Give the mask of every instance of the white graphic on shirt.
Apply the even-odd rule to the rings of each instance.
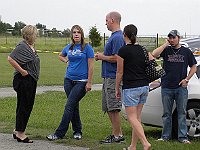
[[[82,54],[80,49],[76,49],[71,51],[71,55],[74,55],[72,56],[77,55],[81,56],[81,54]]]
[[[168,55],[168,61],[171,62],[184,62],[184,56],[179,54],[171,54],[173,55]]]

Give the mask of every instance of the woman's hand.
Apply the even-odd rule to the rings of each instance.
[[[27,70],[24,70],[21,72],[22,76],[27,76],[28,74]]]
[[[119,88],[115,90],[115,95],[117,100],[121,100],[121,90]]]
[[[87,92],[91,90],[92,84],[87,82],[85,89],[86,91]]]

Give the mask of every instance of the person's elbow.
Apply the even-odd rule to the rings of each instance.
[[[122,71],[118,71],[116,72],[117,76],[122,77],[123,76],[123,72]]]
[[[65,58],[62,54],[61,52],[58,56],[59,60],[63,61],[61,60]]]
[[[7,59],[10,63],[13,59],[9,56],[8,55]]]
[[[197,70],[197,68],[196,64],[192,66],[192,67],[194,74]]]
[[[158,58],[159,57],[159,53],[158,55],[157,53],[153,51],[152,53],[151,53],[154,58]]]

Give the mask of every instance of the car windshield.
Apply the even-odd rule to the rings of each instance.
[[[189,47],[192,52],[199,51],[200,51],[200,37],[196,37],[198,38],[183,39],[180,41],[180,44],[184,46]]]

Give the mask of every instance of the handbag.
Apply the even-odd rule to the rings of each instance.
[[[162,65],[158,65],[156,61],[155,60],[155,59],[150,60],[149,57],[149,55],[146,49],[143,47],[143,50],[144,52],[146,65],[145,72],[149,83],[158,79],[165,75],[165,70],[160,66]]]

